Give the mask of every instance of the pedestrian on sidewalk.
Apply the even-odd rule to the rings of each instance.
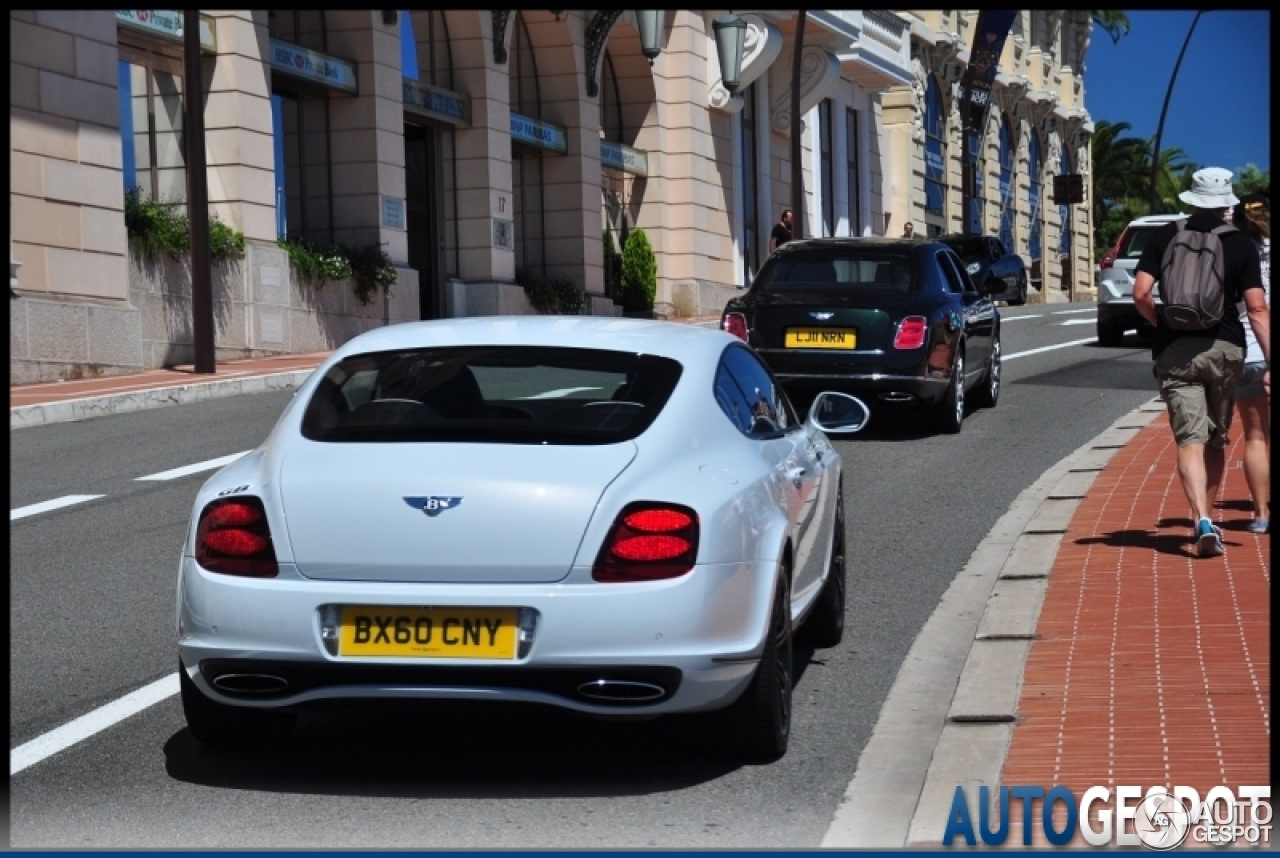
[[[792,240],[792,234],[793,212],[789,207],[782,211],[779,222],[772,229],[769,249],[771,253]]]
[[[1134,307],[1155,329],[1153,353],[1157,383],[1168,412],[1171,429],[1177,444],[1177,473],[1192,511],[1198,554],[1205,558],[1225,553],[1221,530],[1212,524],[1212,503],[1219,493],[1225,465],[1225,451],[1234,408],[1234,396],[1244,362],[1244,324],[1234,309],[1241,301],[1269,368],[1269,316],[1262,286],[1259,253],[1251,238],[1226,223],[1232,207],[1240,203],[1232,190],[1230,170],[1211,167],[1194,172],[1190,189],[1181,193],[1178,198],[1193,209],[1185,224],[1176,221],[1159,228],[1140,256],[1133,291]],[[1192,271],[1184,266],[1199,266],[1200,258],[1189,258],[1181,252],[1166,253],[1183,231],[1211,234],[1205,237],[1187,236],[1203,243],[1208,251],[1223,258],[1214,263],[1206,280],[1198,280],[1203,295],[1219,287],[1222,311],[1215,325],[1199,330],[1174,327],[1169,316],[1169,285],[1191,282]],[[1161,280],[1161,294],[1166,308],[1160,313],[1155,307],[1153,287]],[[1263,385],[1269,386],[1269,372],[1263,371]]]
[[[1262,534],[1269,532],[1270,489],[1270,460],[1269,389],[1264,389],[1263,380],[1268,366],[1251,325],[1245,324],[1246,350],[1244,367],[1236,396],[1244,437],[1243,468],[1253,503],[1253,518],[1249,526],[1250,532]],[[1262,286],[1269,307],[1269,202],[1261,194],[1250,194],[1241,198],[1241,203],[1234,209],[1233,222],[1237,229],[1252,238],[1259,250]],[[1239,304],[1238,310],[1242,323],[1248,319],[1245,304]]]

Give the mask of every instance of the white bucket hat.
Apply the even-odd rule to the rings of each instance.
[[[1191,188],[1179,194],[1179,200],[1197,208],[1210,209],[1220,209],[1237,205],[1240,201],[1233,193],[1231,181],[1233,176],[1231,171],[1223,168],[1209,167],[1193,173]]]

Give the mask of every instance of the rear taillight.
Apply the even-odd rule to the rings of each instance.
[[[1100,269],[1108,269],[1112,267],[1118,257],[1120,248],[1124,240],[1128,230],[1126,228],[1121,234],[1117,240],[1116,244],[1108,251],[1104,255],[1098,263]]]
[[[894,349],[915,349],[920,347],[924,344],[927,332],[927,319],[922,316],[909,316],[900,321],[893,343]]]
[[[210,571],[240,576],[266,578],[278,575],[278,568],[264,506],[259,498],[249,496],[230,499],[216,500],[207,505],[201,513],[196,535],[195,556],[198,565]]]
[[[722,329],[732,334],[747,343],[749,335],[746,318],[744,314],[736,312],[731,312],[725,314],[722,320]]]
[[[678,577],[690,571],[695,564],[698,542],[699,524],[697,514],[687,507],[653,502],[638,502],[624,508],[612,525],[593,568],[593,578],[598,582],[611,583],[651,581]]]

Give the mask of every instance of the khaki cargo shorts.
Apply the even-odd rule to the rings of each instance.
[[[1155,373],[1160,393],[1166,404],[1170,423],[1177,445],[1204,444],[1222,448],[1228,444],[1228,432],[1232,420],[1235,391],[1242,372],[1244,352],[1241,347],[1222,340],[1214,340],[1206,350],[1209,340],[1194,338],[1183,338],[1172,342],[1163,351],[1155,364]]]

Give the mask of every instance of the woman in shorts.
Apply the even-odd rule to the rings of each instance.
[[[1239,308],[1246,335],[1245,365],[1236,392],[1236,404],[1239,411],[1244,437],[1243,467],[1252,498],[1253,516],[1249,526],[1250,533],[1269,533],[1269,515],[1270,459],[1269,392],[1264,389],[1262,381],[1267,365],[1241,303]],[[1252,238],[1258,246],[1261,265],[1262,283],[1269,304],[1269,201],[1261,194],[1249,194],[1242,197],[1233,214],[1234,225]]]

